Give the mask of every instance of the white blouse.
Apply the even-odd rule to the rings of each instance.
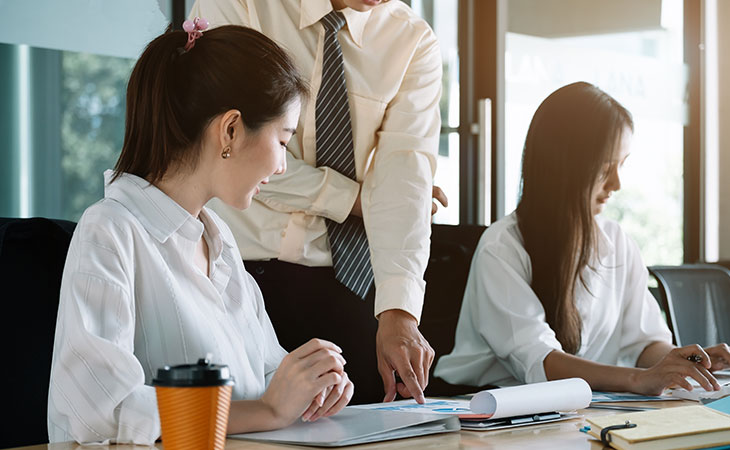
[[[106,171],[105,198],[88,208],[80,219],[72,239],[63,273],[48,401],[48,427],[50,443],[63,441],[152,444],[161,434],[154,387],[150,385],[159,367],[191,363],[212,352],[214,363],[228,365],[235,379],[232,399],[256,399],[262,395],[272,375],[286,353],[280,346],[265,310],[261,293],[252,277],[244,270],[242,259],[230,230],[213,212],[204,208],[197,219],[157,188],[138,177],[126,173],[109,185],[110,171]],[[210,257],[209,278],[194,263],[194,250],[202,235],[206,239]]]
[[[491,225],[484,233],[474,254],[456,332],[454,350],[438,360],[434,375],[456,384],[503,386],[546,381],[543,363],[545,357],[554,350],[563,351],[560,343],[546,321],[543,306],[531,287],[531,262],[518,227],[516,214],[514,213]],[[599,230],[598,247],[598,261],[594,264],[596,271],[586,268],[583,274],[588,290],[578,281],[576,285],[575,302],[582,321],[581,347],[576,356],[604,364],[634,366],[645,346],[656,341],[671,342],[671,334],[662,316],[657,303],[647,288],[648,273],[636,245],[615,222],[596,216]]]

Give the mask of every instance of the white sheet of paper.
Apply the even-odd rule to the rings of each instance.
[[[713,374],[716,378],[722,389],[718,391],[706,391],[697,381],[690,377],[686,377],[687,381],[692,385],[693,389],[689,391],[683,388],[670,389],[671,396],[682,399],[699,401],[701,399],[719,399],[730,395],[730,375],[725,371],[718,371]]]
[[[493,419],[525,415],[551,411],[570,411],[588,407],[591,401],[592,393],[591,388],[585,380],[577,378],[568,379],[501,388],[482,391],[474,395],[470,403],[470,408],[474,413],[491,414]]]

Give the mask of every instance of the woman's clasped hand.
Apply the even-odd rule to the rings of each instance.
[[[290,424],[300,417],[305,421],[313,421],[319,418],[334,415],[346,406],[353,394],[355,388],[344,370],[345,361],[338,346],[328,341],[319,339],[312,339],[284,357],[272,379],[269,387],[261,399],[271,410],[280,428]]]

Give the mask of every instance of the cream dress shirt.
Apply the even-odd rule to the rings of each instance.
[[[456,332],[455,345],[451,353],[440,358],[435,369],[435,375],[455,384],[484,385],[488,384],[502,386],[547,381],[542,360],[551,352],[562,348],[553,331],[547,324],[543,307],[531,287],[531,262],[518,227],[516,214],[514,213],[491,225],[483,234],[473,258]],[[661,314],[657,303],[647,288],[648,273],[636,245],[615,222],[596,216],[599,232],[596,271],[586,268],[583,274],[590,293],[577,281],[575,299],[582,322],[581,347],[576,356],[600,363],[634,367],[641,352],[652,342],[661,341],[671,342],[671,334]]]
[[[337,35],[342,48],[352,121],[357,182],[362,182],[362,205],[365,228],[369,241],[376,288],[375,314],[390,309],[403,309],[420,320],[425,286],[423,278],[429,256],[432,182],[435,171],[440,129],[439,102],[441,91],[442,60],[435,35],[426,22],[400,1],[391,1],[364,13],[347,8],[342,11],[348,24]],[[328,168],[316,168],[315,121],[315,103],[321,80],[324,28],[318,21],[332,10],[330,0],[197,0],[189,15],[207,18],[213,27],[228,24],[246,25],[262,32],[287,50],[312,89],[310,97],[303,105],[295,139],[289,143],[286,174],[272,177],[271,182],[263,187],[248,210],[240,212],[215,201],[210,205],[231,227],[242,254],[248,259],[277,259],[308,266],[332,266],[324,217],[342,223],[347,217],[358,194],[358,183]]]
[[[48,400],[48,426],[50,443],[64,441],[151,444],[161,435],[155,393],[151,383],[159,367],[193,362],[212,352],[214,363],[227,364],[235,378],[233,399],[256,399],[262,395],[270,378],[286,353],[280,346],[265,310],[261,294],[254,280],[244,269],[240,255],[229,229],[214,213],[204,208],[198,220],[161,191],[138,177],[126,173],[105,188],[105,198],[86,210],[73,235],[63,273]],[[202,235],[209,246],[209,278],[193,263],[195,247]],[[107,184],[112,172],[106,171]]]

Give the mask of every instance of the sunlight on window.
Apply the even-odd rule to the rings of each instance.
[[[622,227],[638,244],[646,264],[681,264],[683,255],[683,129],[687,114],[686,97],[687,69],[683,62],[682,1],[664,1],[661,24],[658,29],[554,38],[546,38],[508,32],[506,58],[505,211],[509,213],[516,207],[519,194],[522,148],[532,115],[544,98],[557,88],[576,81],[591,82],[614,97],[633,113],[635,124],[632,151],[622,172],[622,188],[608,203],[604,214],[620,223]]]
[[[443,72],[442,95],[440,102],[440,107],[442,126],[437,161],[437,169],[434,180],[434,184],[442,188],[449,200],[448,209],[440,206],[433,218],[434,223],[453,224],[459,224],[459,133],[455,132],[459,125],[459,89],[457,21],[458,5],[456,0],[413,0],[409,2],[412,9],[429,23],[437,36],[443,60]]]

